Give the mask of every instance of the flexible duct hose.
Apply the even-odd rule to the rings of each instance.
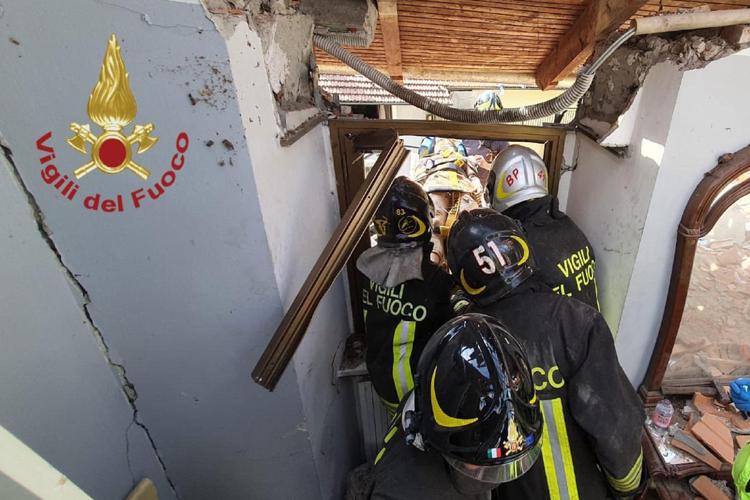
[[[315,34],[313,40],[316,46],[335,57],[396,97],[423,110],[448,120],[473,123],[500,123],[517,122],[538,119],[556,114],[575,104],[588,90],[594,78],[594,72],[612,52],[634,34],[635,30],[631,29],[614,42],[591,67],[583,70],[579,73],[573,85],[563,93],[553,99],[526,107],[482,111],[454,108],[437,102],[419,94],[397,83],[336,43],[333,39]]]

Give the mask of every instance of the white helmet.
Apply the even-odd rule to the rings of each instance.
[[[511,145],[500,153],[493,161],[491,179],[487,186],[489,202],[495,210],[502,212],[521,202],[542,197],[548,195],[547,169],[541,157],[531,149],[520,145]]]

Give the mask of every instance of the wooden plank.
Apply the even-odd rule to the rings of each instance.
[[[698,493],[708,500],[730,500],[730,498],[720,489],[706,476],[699,476],[691,481],[691,487]]]
[[[539,66],[536,72],[536,78],[539,88],[547,89],[561,78],[568,75],[591,55],[596,42],[617,28],[634,14],[647,2],[643,0],[590,0],[583,12],[570,29],[562,38],[557,46]]]
[[[397,0],[379,0],[378,5],[380,25],[383,34],[384,50],[389,76],[396,81],[403,81],[403,74],[401,48],[400,39]]]

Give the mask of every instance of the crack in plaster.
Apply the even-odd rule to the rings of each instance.
[[[81,309],[90,327],[94,337],[107,362],[117,377],[122,391],[133,411],[132,419],[126,430],[126,458],[131,477],[134,477],[129,456],[130,446],[128,432],[134,423],[143,430],[148,439],[168,483],[175,497],[180,499],[174,484],[168,473],[167,469],[149,429],[138,419],[138,409],[135,403],[138,397],[134,384],[129,380],[124,365],[116,362],[112,359],[109,347],[100,329],[96,326],[88,308],[91,301],[87,291],[64,262],[61,254],[51,236],[52,232],[47,226],[44,219],[44,214],[34,196],[22,178],[14,160],[12,150],[0,134],[0,146],[7,161],[12,175],[24,194],[30,207],[40,235],[54,254],[68,281],[79,294]]]
[[[184,35],[191,35],[196,33],[200,34],[207,30],[207,28],[200,26],[180,24],[161,24],[154,22],[149,14],[140,10],[125,6],[119,3],[115,0],[111,1],[101,0],[95,0],[96,3],[122,9],[138,15],[142,21],[151,26],[170,29],[186,29],[190,31]],[[197,4],[197,2],[181,2],[186,3]],[[217,30],[209,28],[208,31],[215,31]]]

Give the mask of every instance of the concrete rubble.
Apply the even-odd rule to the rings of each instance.
[[[617,50],[599,70],[589,91],[580,102],[578,110],[578,118],[580,125],[586,128],[599,140],[603,139],[618,127],[618,118],[625,113],[632,104],[650,69],[657,63],[668,61],[674,64],[680,71],[684,71],[703,68],[711,62],[725,57],[750,46],[750,27],[744,26],[725,29],[710,29],[668,34],[636,37]],[[611,39],[597,47],[597,53],[610,45]]]

